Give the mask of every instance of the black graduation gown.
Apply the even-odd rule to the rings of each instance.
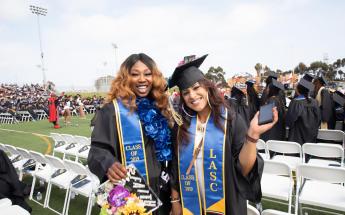
[[[258,110],[259,112],[259,100],[257,96],[256,97],[252,96],[254,97],[248,98],[249,117],[249,123],[255,115]]]
[[[268,97],[268,90],[267,86],[264,90],[260,99],[260,102],[261,106],[266,104]],[[284,105],[285,107],[286,105],[286,99],[285,92],[284,90],[280,90],[279,92],[279,96]]]
[[[121,162],[121,153],[118,134],[116,127],[116,123],[115,112],[113,103],[108,103],[97,112],[97,116],[95,120],[95,124],[91,138],[91,147],[88,158],[88,165],[92,173],[95,173],[102,182],[108,179],[107,178],[106,174],[109,167],[116,161]],[[156,158],[154,141],[144,135],[144,138],[146,161],[148,172],[150,186],[164,204],[152,214],[157,215],[162,215],[169,214],[171,208],[170,197],[170,188],[168,188],[164,191],[160,189],[159,181],[162,167],[160,163]]]
[[[25,201],[25,198],[29,191],[27,185],[20,181],[19,180],[17,173],[8,157],[4,151],[0,150],[0,199],[5,198],[9,198],[12,202],[13,205],[18,205],[25,209],[26,210],[31,213],[32,209]]]
[[[287,114],[286,115],[286,126],[289,127],[289,131],[288,140],[296,142],[303,144],[307,142],[316,142],[318,131],[319,125],[320,127],[321,119],[320,110],[315,99],[309,97],[310,103],[305,98],[301,99],[297,97],[290,102]]]
[[[230,106],[237,114],[241,115],[242,118],[245,122],[247,127],[249,126],[251,119],[251,114],[249,106],[241,103],[244,101],[239,101],[235,98],[232,97],[228,99],[228,101]]]
[[[320,108],[321,112],[321,118],[322,122],[327,122],[328,126],[328,129],[334,129],[335,125],[335,118],[334,107],[334,103],[330,93],[329,93],[328,89],[326,89],[324,88],[321,92],[321,104]]]
[[[264,140],[264,141],[271,140],[284,140],[285,138],[285,107],[279,97],[274,97],[276,96],[268,98],[267,103],[267,104],[272,103],[274,103],[277,108],[278,114],[278,121],[271,129],[266,132],[262,134],[260,138]]]
[[[246,200],[256,203],[260,202],[262,196],[261,187],[261,180],[264,163],[262,158],[257,153],[257,159],[250,173],[245,178],[242,174],[241,167],[239,161],[239,153],[245,141],[247,129],[248,129],[241,116],[230,111],[228,111],[229,113],[228,117],[232,117],[233,120],[228,124],[226,132],[225,161],[225,179],[226,189],[225,193],[226,199],[225,206],[226,204],[226,215],[242,215],[247,214],[247,205]],[[173,161],[171,178],[172,186],[177,190],[179,190],[178,162],[176,156],[176,149],[175,151]],[[177,148],[175,144],[175,149]]]

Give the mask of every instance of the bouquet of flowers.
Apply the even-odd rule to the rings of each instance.
[[[100,215],[137,215],[148,214],[159,208],[162,204],[157,196],[145,182],[144,178],[138,172],[134,165],[130,165],[126,167],[127,171],[127,177],[118,183],[114,184],[109,181],[106,182],[100,186],[96,195],[97,197],[97,204],[101,206],[101,210]]]

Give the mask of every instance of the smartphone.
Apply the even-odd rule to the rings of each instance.
[[[259,115],[258,124],[261,125],[273,122],[273,114],[272,109],[274,104],[272,103],[265,105],[260,107]]]

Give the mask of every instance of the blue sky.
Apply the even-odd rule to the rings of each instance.
[[[31,4],[48,8],[48,16],[40,18],[47,79],[56,83],[58,87],[92,87],[97,77],[109,74],[114,75],[117,67],[131,53],[145,52],[154,59],[165,76],[170,76],[176,65],[184,55],[194,54],[199,55],[210,54],[200,69],[205,71],[211,66],[221,66],[226,72],[226,76],[230,77],[234,74],[247,72],[254,73],[254,65],[259,62],[273,69],[290,70],[300,62],[308,64],[313,61],[323,59],[326,54],[329,58],[329,62],[345,57],[345,18],[344,14],[345,0],[301,0],[215,1],[198,0],[188,1],[158,1],[72,0],[46,1],[30,0],[0,0],[0,74],[2,83],[42,83],[42,73],[37,66],[40,62],[39,42],[36,17],[28,10]],[[112,43],[117,44],[118,48],[115,53]]]

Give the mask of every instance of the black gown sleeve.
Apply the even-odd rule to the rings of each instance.
[[[327,89],[323,89],[321,92],[321,112],[322,122],[329,122],[331,119],[333,115],[333,101],[331,97],[331,95]]]
[[[88,158],[88,165],[91,172],[98,176],[101,181],[105,181],[107,179],[106,174],[108,169],[115,161],[119,161],[116,148],[114,148],[118,146],[118,135],[116,130],[115,121],[115,113],[113,104],[106,104],[103,108],[98,111],[93,132],[91,138],[91,147]]]
[[[246,177],[242,175],[242,169],[239,160],[239,154],[242,148],[246,138],[247,126],[241,116],[237,115],[233,120],[231,124],[230,132],[231,146],[231,154],[233,162],[232,173],[234,180],[235,185],[238,191],[240,196],[244,199],[254,202],[260,202],[262,194],[261,191],[261,185],[260,183],[263,170],[263,166],[264,162],[260,155],[257,154],[257,158],[255,163],[252,169]]]

